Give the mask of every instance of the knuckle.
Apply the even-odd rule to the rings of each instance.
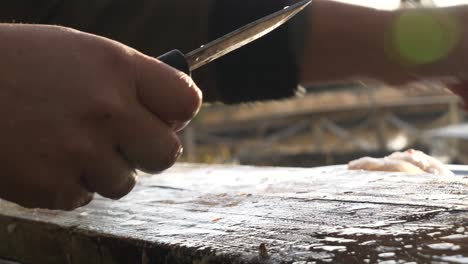
[[[119,43],[109,40],[100,42],[98,46],[96,52],[98,54],[97,58],[99,63],[112,71],[116,71],[123,74],[127,74],[130,73],[133,67],[132,64],[132,56],[134,55],[135,51]]]
[[[87,119],[91,119],[100,124],[104,124],[108,123],[112,121],[121,120],[129,115],[129,108],[125,100],[122,96],[117,93],[110,93],[100,94],[96,93],[93,97],[89,99],[89,107],[87,107]]]
[[[95,64],[97,64],[99,77],[98,75],[91,86],[86,89],[93,89],[87,92],[90,95],[87,99],[87,113],[100,120],[107,120],[125,113],[130,101],[129,98],[132,92],[128,88],[134,86],[134,81],[132,77],[134,69],[131,49],[109,40],[107,41],[100,41],[94,51],[95,57]]]

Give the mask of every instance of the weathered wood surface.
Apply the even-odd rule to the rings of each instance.
[[[310,169],[235,167],[191,165],[179,165],[164,173],[149,177],[144,176],[134,191],[124,199],[117,201],[98,198],[89,205],[73,212],[64,212],[41,210],[26,210],[6,202],[0,202],[0,257],[25,263],[293,263],[299,264],[306,263],[468,263],[468,176],[443,177],[428,175],[411,176],[395,173],[348,171],[342,166]]]

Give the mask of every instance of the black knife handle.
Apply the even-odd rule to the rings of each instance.
[[[177,50],[172,50],[158,57],[157,59],[189,75],[190,75],[190,70],[184,55],[181,51]]]

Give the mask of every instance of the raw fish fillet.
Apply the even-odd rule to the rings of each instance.
[[[445,167],[443,163],[432,157],[420,151],[411,149],[404,152],[396,152],[384,158],[377,158],[365,157],[352,161],[348,163],[348,169],[353,170],[387,171],[392,172],[404,172],[410,174],[421,174],[425,173],[448,176],[452,176],[455,174]]]

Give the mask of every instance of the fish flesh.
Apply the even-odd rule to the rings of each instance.
[[[353,170],[385,171],[392,172],[404,172],[410,174],[422,174],[426,173],[447,176],[453,176],[454,174],[441,162],[433,157],[430,156],[421,151],[410,149],[403,152],[395,152],[390,155],[383,158],[379,158],[365,157],[352,161],[348,163],[348,169]]]

